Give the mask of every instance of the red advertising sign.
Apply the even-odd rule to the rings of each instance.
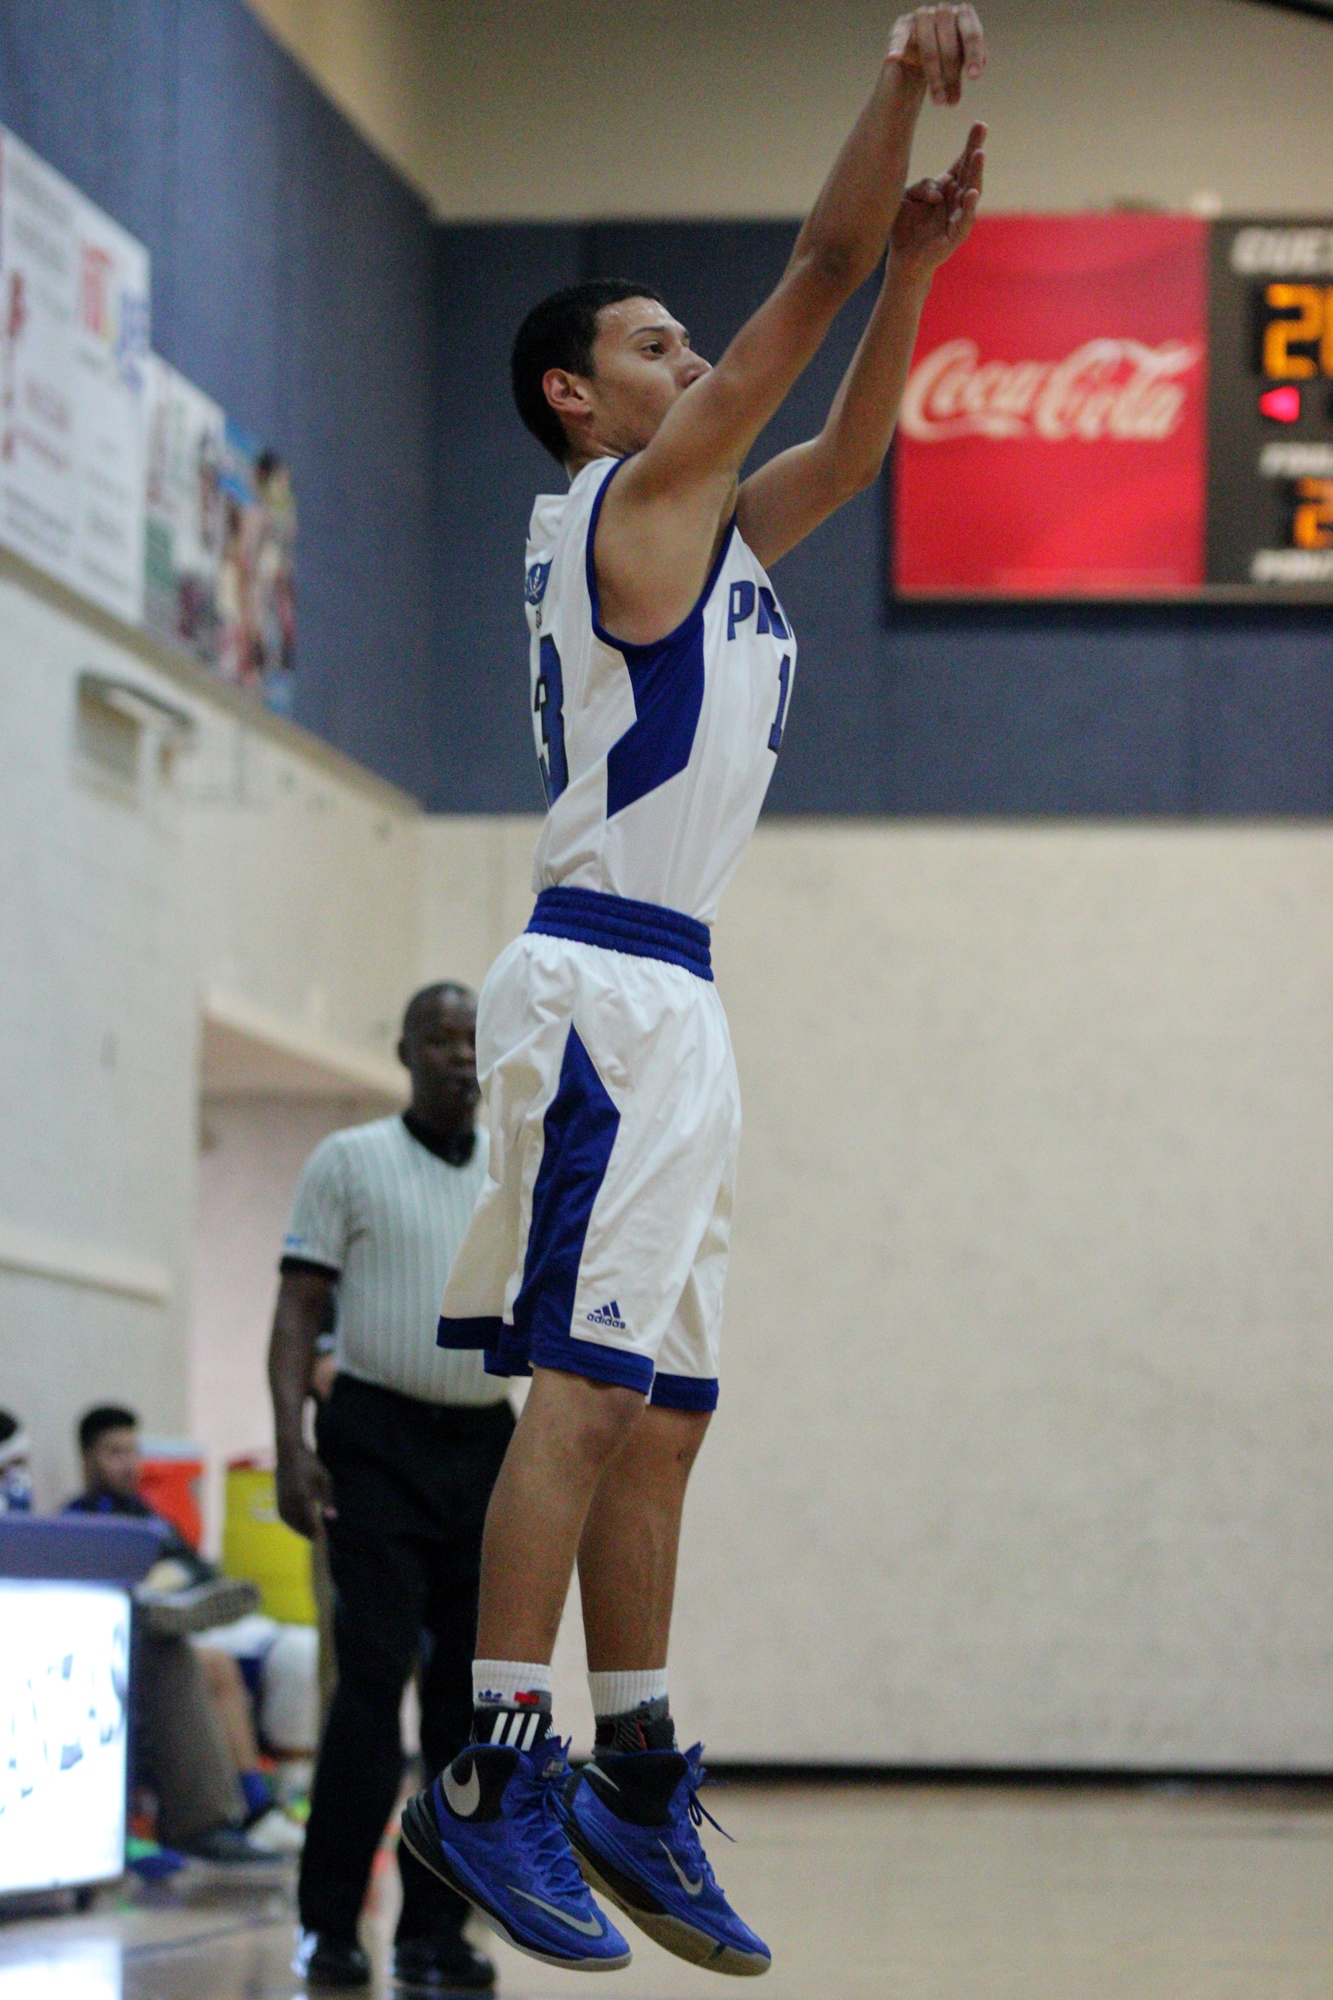
[[[1206,577],[1208,230],[1194,218],[1136,214],[1008,216],[980,220],[966,246],[939,271],[927,304],[899,423],[893,486],[892,587],[904,596],[1147,596],[1196,590]]]

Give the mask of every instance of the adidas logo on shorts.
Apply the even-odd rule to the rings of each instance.
[[[627,1330],[626,1324],[620,1316],[619,1303],[614,1300],[608,1304],[595,1309],[585,1315],[586,1323],[619,1331]]]

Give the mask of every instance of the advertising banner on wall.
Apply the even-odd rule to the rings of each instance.
[[[1208,291],[1207,225],[1191,217],[1132,214],[987,217],[938,275],[927,304],[899,423],[892,518],[893,586],[900,594],[1149,596],[1190,591],[1204,582],[1206,490]]]
[[[0,541],[123,618],[138,623],[143,607],[144,541],[143,407],[149,334],[149,260],[147,250],[8,132],[0,131]]]
[[[986,217],[934,281],[902,407],[891,485],[889,589],[900,597],[1210,597],[1215,600],[1333,600],[1333,218],[1197,218],[1126,213]]]
[[[295,667],[295,506],[286,469],[274,453],[263,450],[206,395],[159,357],[150,355],[147,372],[144,620],[157,636],[184,649],[232,683],[260,695],[271,708],[291,712]]]

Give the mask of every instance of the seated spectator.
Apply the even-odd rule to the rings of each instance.
[[[136,1620],[134,1700],[138,1752],[159,1799],[159,1839],[165,1844],[220,1862],[266,1859],[300,1846],[300,1832],[276,1806],[271,1786],[261,1764],[248,1695],[238,1661],[220,1647],[190,1644],[188,1631],[221,1622],[253,1606],[253,1588],[235,1586],[189,1546],[177,1529],[148,1506],[139,1493],[140,1458],[137,1415],[121,1406],[101,1405],[86,1412],[77,1429],[84,1470],[84,1491],[68,1503],[65,1512],[125,1516],[151,1522],[160,1534],[163,1554],[135,1594],[143,1612]]]
[[[20,1421],[8,1411],[0,1409],[0,1514],[30,1512],[32,1507],[32,1483],[29,1462],[30,1448],[28,1436]]]

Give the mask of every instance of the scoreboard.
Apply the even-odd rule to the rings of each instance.
[[[1205,579],[1217,589],[1258,591],[1270,597],[1314,590],[1333,599],[1333,223],[1305,225],[1229,220],[1210,229],[1208,546]]]
[[[1333,221],[1122,214],[983,217],[966,245],[936,274],[903,402],[889,487],[889,589],[903,598],[1102,598],[1333,602]]]

